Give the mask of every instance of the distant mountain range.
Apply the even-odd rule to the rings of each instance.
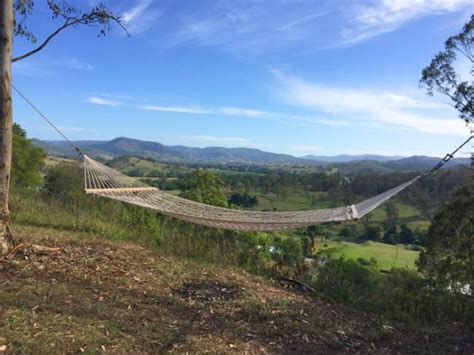
[[[134,156],[153,159],[158,161],[167,162],[198,163],[227,164],[269,164],[316,165],[333,166],[347,172],[383,172],[428,169],[435,165],[441,158],[437,157],[416,156],[408,157],[397,156],[365,155],[310,156],[296,157],[290,155],[267,152],[258,149],[244,148],[234,148],[214,147],[200,148],[181,146],[170,146],[155,142],[144,141],[123,137],[107,141],[74,141],[73,143],[79,147],[87,154],[93,157],[108,158],[123,156]],[[33,138],[34,145],[43,148],[49,155],[63,157],[72,157],[76,154],[65,141],[44,141]],[[448,165],[455,166],[462,164],[468,165],[471,161],[466,158],[455,158]]]

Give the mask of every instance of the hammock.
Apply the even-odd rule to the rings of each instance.
[[[196,224],[219,228],[236,230],[267,231],[299,228],[324,223],[357,220],[373,210],[389,199],[415,182],[421,175],[407,182],[378,195],[354,205],[319,210],[286,212],[271,212],[249,211],[218,207],[199,203],[176,196],[147,185],[138,180],[125,175],[84,155],[84,166],[85,188],[86,193],[108,198],[151,209],[163,214]]]

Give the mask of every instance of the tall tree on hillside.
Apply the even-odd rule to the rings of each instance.
[[[424,272],[439,283],[446,286],[450,286],[454,288],[462,288],[468,285],[473,288],[474,280],[474,185],[471,184],[460,189],[453,195],[448,204],[444,206],[434,218],[433,222],[428,231],[426,239],[426,249],[421,252],[417,264],[420,270]]]
[[[435,217],[428,231],[426,239],[426,250],[421,252],[417,264],[420,270],[424,272],[443,286],[450,286],[454,289],[461,289],[467,285],[474,286],[474,185],[471,183],[458,190],[452,197],[448,204],[443,207]],[[474,15],[472,15],[469,22],[465,24],[460,33],[447,39],[445,43],[445,49],[436,55],[429,65],[423,70],[420,82],[427,87],[429,95],[436,91],[449,97],[452,101],[454,106],[459,112],[459,116],[468,124],[474,122]],[[467,78],[461,78],[460,72],[456,72],[455,63],[460,60],[467,62],[470,68]]]
[[[0,7],[0,73],[1,77],[0,92],[0,224],[0,255],[4,255],[15,245],[9,226],[9,210],[8,205],[12,149],[12,127],[11,62],[22,60],[44,49],[53,38],[66,29],[81,26],[94,26],[99,27],[99,35],[105,35],[111,28],[113,22],[125,29],[119,17],[114,15],[102,3],[84,12],[62,0],[45,0],[53,19],[62,22],[59,27],[38,44],[35,35],[27,26],[26,20],[34,9],[34,0],[2,0]],[[13,36],[26,38],[34,45],[33,49],[12,59],[12,50]]]
[[[454,107],[459,111],[459,117],[467,123],[474,123],[474,83],[473,79],[474,71],[474,14],[473,14],[460,33],[447,39],[445,43],[444,50],[438,53],[432,60],[429,66],[423,69],[420,83],[426,87],[429,95],[433,95],[434,92],[438,92],[450,98]],[[460,73],[456,69],[456,63],[460,61],[466,61],[470,67],[469,73],[463,78]]]

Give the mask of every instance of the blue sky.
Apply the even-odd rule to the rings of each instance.
[[[169,145],[247,147],[300,156],[308,154],[324,155],[368,153],[390,155],[442,155],[468,136],[468,130],[444,97],[428,97],[418,84],[421,70],[441,48],[446,37],[458,32],[474,11],[473,1],[455,0],[380,0],[376,1],[238,0],[217,1],[195,0],[111,0],[105,3],[125,20],[131,36],[127,37],[117,26],[105,37],[97,38],[97,28],[78,28],[62,33],[43,51],[13,65],[14,83],[72,139],[105,140],[121,136],[162,142]],[[14,117],[33,137],[56,140],[58,136],[16,95],[14,101]],[[42,2],[36,1],[38,7],[27,23],[40,41],[61,23],[52,20]],[[13,52],[18,55],[33,47],[23,39],[16,39]],[[460,74],[468,78],[470,69],[468,62],[457,63]],[[85,9],[96,2],[81,0],[73,2]]]

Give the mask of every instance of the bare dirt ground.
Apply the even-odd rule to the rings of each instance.
[[[26,241],[61,248],[62,252],[55,254],[21,254],[11,261],[0,265],[0,352],[13,353],[167,353],[165,352],[273,353],[474,353],[472,334],[458,334],[454,328],[451,334],[441,337],[435,333],[416,334],[385,323],[376,317],[328,302],[300,291],[286,288],[281,284],[246,274],[245,272],[169,257],[133,244],[103,241],[85,234],[26,227],[15,227],[16,235]]]

